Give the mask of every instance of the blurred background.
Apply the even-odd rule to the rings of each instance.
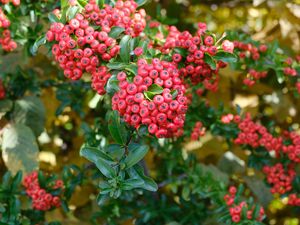
[[[300,54],[300,0],[192,0],[154,0],[145,6],[146,11],[153,17],[166,24],[175,25],[181,30],[187,29],[191,30],[195,29],[197,22],[206,22],[210,31],[217,33],[220,37],[226,30],[239,30],[249,34],[255,40],[266,42],[277,40],[282,48],[292,55]],[[61,171],[62,166],[73,163],[81,165],[86,161],[79,156],[79,148],[88,137],[83,135],[89,128],[89,124],[93,124],[101,134],[101,121],[104,117],[105,107],[96,107],[101,98],[91,91],[89,87],[78,82],[78,84],[57,87],[57,94],[51,88],[43,90],[42,97],[47,110],[46,131],[39,137],[41,169],[47,171]],[[296,98],[283,86],[274,84],[272,79],[256,84],[252,88],[242,88],[242,78],[245,74],[228,69],[221,71],[220,87],[218,93],[209,93],[207,97],[212,106],[217,106],[221,100],[225,106],[231,106],[238,103],[243,111],[249,111],[254,116],[266,115],[273,119],[278,126],[285,128],[291,126],[299,131],[300,115],[300,101]],[[82,225],[89,224],[86,220],[90,215],[91,211],[97,211],[97,206],[94,200],[96,191],[92,185],[87,185],[77,190],[71,201],[71,208],[75,213],[66,217],[58,209],[46,215],[50,218],[62,219],[62,224]],[[212,136],[208,133],[200,142],[192,143],[187,139],[186,150],[195,152],[201,162],[217,164],[220,157],[229,149],[224,142]],[[300,225],[300,218],[290,217],[284,201],[276,199],[268,203],[270,224]],[[40,54],[30,60],[29,66],[39,72],[40,79],[47,79],[56,77],[60,73],[47,56]],[[246,153],[235,146],[232,151],[243,160],[247,158]],[[13,53],[5,58],[7,63],[17,62],[16,57],[23,57]],[[147,160],[150,169],[154,170],[152,159],[150,154]],[[4,173],[5,167],[1,161],[0,171]],[[246,174],[251,174],[251,170],[246,170]],[[127,224],[133,224],[129,219]],[[95,120],[100,114],[100,118]]]

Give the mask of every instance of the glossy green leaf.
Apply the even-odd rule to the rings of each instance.
[[[96,2],[100,9],[102,9],[104,5],[105,1],[106,0],[96,0]]]
[[[80,150],[80,156],[84,157],[90,161],[94,163],[96,163],[99,158],[101,158],[107,161],[109,161],[113,162],[113,159],[107,154],[103,152],[97,148],[88,146],[82,146]]]
[[[115,39],[116,39],[126,30],[122,27],[114,26],[109,33],[109,37],[111,37]]]
[[[120,42],[120,56],[122,61],[126,63],[129,63],[130,59],[130,49],[129,42],[131,38],[129,35],[124,35],[126,36],[123,36]]]
[[[100,171],[103,175],[109,178],[112,178],[116,176],[116,172],[115,170],[107,161],[102,158],[98,158],[95,163],[96,166]]]
[[[108,127],[111,135],[115,141],[119,144],[124,145],[127,143],[127,132],[124,123],[121,123],[120,116],[118,112],[119,111],[112,111],[109,118],[109,123]]]
[[[77,0],[78,4],[82,7],[84,8],[85,6],[88,2],[87,0]]]
[[[232,62],[236,62],[237,60],[237,56],[235,54],[223,51],[219,51],[216,53],[217,54],[213,56],[214,59],[219,60],[225,62],[231,63]]]
[[[37,39],[33,45],[30,50],[32,55],[36,55],[38,51],[38,48],[42,45],[46,44],[46,39],[45,35],[40,36],[38,39]]]
[[[131,190],[136,188],[140,188],[144,183],[143,180],[139,179],[131,178],[132,179],[128,179],[122,182],[121,185],[121,189],[124,190]]]
[[[74,18],[75,18],[76,15],[80,9],[78,6],[72,6],[69,8],[68,9],[66,13],[66,16],[68,20],[70,20]]]
[[[125,152],[124,146],[123,148],[121,145],[117,144],[112,144],[108,145],[105,149],[105,152],[112,158],[116,160],[120,160],[123,156]]]
[[[23,175],[22,176],[22,171],[18,171],[16,175],[14,177],[12,181],[11,189],[12,191],[16,191],[20,184],[21,184]]]
[[[139,7],[147,3],[149,1],[147,0],[135,0],[135,1],[138,5]]]
[[[51,23],[60,22],[59,18],[53,13],[51,11],[48,15],[48,18]]]
[[[176,100],[176,98],[178,94],[178,90],[172,90],[171,93],[173,101],[175,98]]]
[[[130,143],[128,146],[128,152],[129,152],[127,156],[124,161],[126,168],[129,168],[133,166],[139,162],[141,160],[142,160],[147,153],[149,148],[148,146],[139,144],[137,143]]]
[[[107,82],[105,89],[108,94],[112,95],[119,90],[119,85],[118,87],[119,82],[117,78],[117,74],[115,72],[109,79]]]
[[[156,84],[152,84],[148,89],[148,90],[144,92],[144,95],[147,99],[152,100],[156,94],[157,95],[163,93],[163,88],[160,86]]]
[[[136,64],[131,64],[127,65],[124,69],[127,71],[128,71],[135,76],[136,74],[137,76],[137,72],[138,68]]]
[[[213,71],[214,70],[216,69],[216,63],[212,57],[213,56],[211,56],[207,53],[204,54],[204,59],[205,63],[207,63]]]
[[[126,66],[128,66],[128,64],[120,62],[111,62],[107,64],[107,67],[111,70],[121,70],[125,69]]]
[[[144,170],[141,166],[137,164],[138,165],[136,165],[132,167],[127,170],[128,173],[131,178],[135,178],[138,179],[143,180],[144,184],[139,187],[142,188],[149,191],[157,191],[158,187],[156,183],[149,177],[144,175]]]

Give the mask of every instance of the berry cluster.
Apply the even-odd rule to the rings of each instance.
[[[191,135],[191,139],[194,140],[198,140],[199,138],[200,137],[205,135],[205,130],[206,132],[205,126],[204,128],[202,124],[199,120],[198,122],[196,122],[192,132]]]
[[[288,158],[292,161],[296,163],[300,163],[300,135],[295,132],[290,132],[286,131],[285,134],[285,140],[291,143],[288,145],[284,145],[282,148],[282,152],[286,154],[287,154]]]
[[[205,54],[208,54],[210,56],[214,56],[219,50],[214,38],[206,33],[207,28],[205,23],[199,23],[197,32],[194,36],[187,31],[179,32],[175,26],[168,27],[169,32],[164,44],[160,50],[167,55],[170,51],[172,54],[172,58],[174,63],[182,63],[185,65],[180,68],[180,74],[184,77],[189,77],[193,85],[203,82],[205,88],[213,91],[217,90],[219,78],[218,73],[219,68],[225,67],[227,65],[219,60],[216,64],[216,68],[212,69],[210,65],[205,62]],[[223,50],[232,53],[234,48],[233,44],[229,40],[224,40],[222,46]],[[181,54],[172,52],[176,48],[184,49],[187,51],[187,55],[184,59]]]
[[[275,164],[277,165],[271,166],[264,166],[263,171],[267,176],[267,181],[271,186],[272,184],[271,193],[278,193],[282,195],[283,194],[292,190],[292,183],[296,175],[296,173],[292,164],[289,165],[287,169],[285,169],[283,165],[280,163]]]
[[[270,64],[270,59],[268,53],[267,55],[268,46],[264,44],[260,44],[256,43],[256,44],[240,41],[234,41],[234,49],[236,54],[239,55],[239,61],[241,66],[240,69],[244,71],[245,67],[249,71],[246,78],[243,81],[244,84],[248,86],[253,86],[258,80],[267,76],[267,71],[258,71],[254,69],[254,67],[260,70],[265,67],[265,63]],[[293,77],[297,77],[297,71],[295,65],[300,61],[298,56],[296,56],[295,60],[289,57],[284,62],[280,57],[280,66],[275,58],[273,64],[277,64],[277,73],[281,72],[285,75]],[[300,90],[296,83],[296,89],[300,94]],[[295,78],[292,82],[296,82]]]
[[[298,75],[297,74],[297,71],[293,68],[289,67],[285,67],[283,71],[285,75],[294,76]]]
[[[291,132],[285,131],[281,137],[275,137],[270,133],[267,130],[263,125],[253,122],[249,113],[247,113],[244,119],[236,120],[235,118],[234,120],[238,125],[240,132],[237,138],[233,141],[237,144],[246,144],[254,148],[261,146],[266,148],[269,152],[274,151],[278,159],[282,154],[286,154],[291,161],[295,163],[300,163],[300,135],[295,132]]]
[[[296,197],[298,196],[295,194],[290,194],[288,198],[290,198],[288,200],[288,204],[294,206],[300,206],[300,197]]]
[[[109,37],[109,33],[114,26],[123,27],[126,33],[137,37],[143,30],[145,26],[145,10],[136,11],[137,5],[133,0],[128,0],[124,2],[120,0],[116,2],[115,6],[104,5],[103,9],[99,8],[95,1],[90,0],[81,13],[77,13],[75,17],[66,24],[58,23],[53,23],[46,35],[48,42],[56,42],[52,47],[52,52],[60,66],[64,71],[65,76],[74,80],[80,79],[84,72],[92,74],[92,86],[100,95],[105,93],[104,87],[110,75],[107,70],[101,63],[108,61],[119,53],[120,47],[114,38]],[[101,28],[101,31],[96,30],[95,26]]]
[[[261,54],[265,53],[268,49],[267,45],[263,44],[262,44],[257,47],[251,43],[246,43],[238,41],[234,41],[234,46],[239,52],[239,57],[242,59],[246,58],[250,58],[256,61],[261,58]]]
[[[263,207],[260,207],[259,211],[259,215],[255,218],[253,214],[254,210],[254,207],[250,207],[250,209],[248,205],[245,201],[239,202],[241,203],[236,203],[237,201],[236,197],[237,189],[233,186],[232,185],[229,189],[229,194],[224,195],[224,199],[226,203],[229,208],[229,212],[231,216],[232,222],[237,223],[244,219],[249,220],[251,220],[262,221],[265,214]],[[246,218],[243,218],[242,212],[244,207],[245,208],[246,208],[247,215]]]
[[[4,99],[6,95],[5,89],[3,85],[1,78],[0,81],[0,100]]]
[[[292,183],[293,183],[296,176],[296,172],[295,165],[300,163],[300,135],[293,131],[284,131],[282,135],[274,137],[264,126],[256,123],[251,120],[250,114],[246,114],[245,118],[242,119],[238,116],[231,117],[228,120],[226,114],[226,121],[222,121],[228,123],[233,120],[233,122],[237,124],[240,131],[238,135],[234,140],[235,143],[240,145],[244,144],[250,146],[254,148],[264,147],[267,151],[275,153],[275,156],[278,161],[285,160],[289,159],[290,161],[284,165],[280,162],[279,162],[273,166],[264,166],[263,171],[267,176],[267,182],[272,186],[271,190],[272,194],[277,193],[281,195],[288,193],[291,198],[288,204],[294,205],[298,205],[300,201],[294,192]]]
[[[54,207],[58,208],[59,206],[60,208],[61,202],[59,196],[55,196],[50,193],[48,193],[45,189],[41,188],[38,179],[38,173],[35,171],[30,174],[29,174],[24,178],[23,185],[24,186],[26,190],[26,194],[31,197],[32,201],[32,206],[34,209],[42,211],[46,211]],[[56,181],[51,187],[51,189],[57,190],[58,189],[63,188],[63,184],[62,180],[56,180]]]
[[[283,73],[286,75],[292,76],[296,76],[297,75],[297,71],[293,68],[291,67],[293,63],[293,59],[290,57],[289,57],[285,60],[284,64],[285,68],[284,66]]]
[[[250,69],[246,79],[245,77],[244,81],[243,79],[243,83],[248,86],[253,86],[256,82],[258,80],[262,78],[265,78],[267,75],[267,71],[260,72],[253,69]]]
[[[251,117],[249,113],[247,113],[244,119],[240,120],[238,123],[238,128],[240,129],[240,133],[239,133],[237,138],[234,141],[235,143],[240,145],[245,144],[250,146],[254,148],[261,146],[265,147],[269,152],[274,151],[276,154],[276,156],[279,156],[283,143],[283,138],[281,137],[274,137],[269,133],[265,127],[252,121]]]
[[[185,114],[187,109],[187,98],[184,96],[185,88],[179,76],[179,72],[174,64],[154,58],[150,64],[144,59],[139,59],[137,63],[138,67],[137,75],[133,77],[128,76],[125,72],[121,72],[116,76],[119,81],[119,91],[115,93],[112,99],[112,106],[113,110],[118,110],[127,123],[137,128],[142,124],[148,125],[149,134],[155,134],[158,138],[176,136],[182,135],[185,118]]]
[[[13,51],[17,46],[16,42],[11,39],[11,32],[7,29],[9,28],[11,23],[10,22],[9,20],[2,9],[1,7],[0,9],[0,45],[1,45],[3,50],[9,52],[9,51]],[[20,4],[20,0],[13,0],[10,2],[12,2],[14,6],[18,6]],[[8,0],[1,0],[0,2],[3,4],[8,4],[10,1]]]

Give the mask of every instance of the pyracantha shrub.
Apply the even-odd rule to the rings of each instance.
[[[161,61],[156,58],[150,63],[143,59],[139,59],[137,63],[138,65],[137,75],[133,77],[133,82],[130,82],[125,72],[118,73],[117,77],[119,81],[119,86],[120,90],[116,92],[112,99],[112,108],[119,111],[120,115],[124,116],[124,120],[129,124],[137,128],[143,124],[148,125],[148,129],[149,133],[154,135],[159,138],[177,136],[181,136],[183,132],[183,128],[187,106],[187,100],[185,96],[185,88],[182,81],[179,76],[179,73],[175,65],[169,62]]]
[[[61,206],[61,202],[60,197],[57,193],[55,194],[50,193],[53,192],[61,191],[64,185],[62,180],[53,180],[49,182],[45,183],[46,187],[41,187],[41,185],[39,179],[39,175],[37,171],[32,172],[32,173],[25,176],[23,181],[23,185],[25,189],[27,195],[31,198],[32,202],[32,205],[33,209],[44,211],[47,211],[53,208],[57,208]]]
[[[5,13],[4,6],[6,4],[10,4],[10,2],[11,2],[13,6],[19,6],[20,4],[20,0],[11,0],[13,1],[5,0],[1,0],[0,3],[0,45],[1,45],[3,50],[9,52],[14,50],[17,46],[16,42],[11,38],[11,33],[9,29],[11,22],[8,18]]]
[[[229,189],[229,194],[224,195],[224,199],[228,207],[232,222],[236,223],[250,221],[248,220],[257,221],[262,221],[265,215],[264,209],[262,207],[250,205],[245,201],[242,201],[236,196],[237,192],[237,188],[233,186],[232,185]]]
[[[131,0],[123,1],[118,0],[114,7],[105,4],[101,10],[95,1],[89,1],[82,11],[76,13],[74,17],[65,23],[56,22],[52,24],[50,29],[46,35],[47,41],[54,43],[52,47],[52,52],[59,65],[64,71],[65,76],[74,80],[78,80],[85,72],[91,74],[92,78],[92,87],[100,94],[105,94],[104,87],[110,75],[103,64],[118,55],[120,48],[118,41],[108,35],[114,28],[123,29],[125,33],[134,37],[139,35],[143,30],[145,26],[145,12],[143,9],[137,10],[137,3]]]

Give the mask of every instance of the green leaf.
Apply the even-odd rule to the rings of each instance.
[[[111,62],[107,64],[107,67],[111,70],[121,70],[125,69],[126,66],[128,66],[128,64],[120,62]]]
[[[137,72],[138,68],[136,64],[130,64],[126,66],[125,69],[127,71],[128,71],[134,75],[137,75]]]
[[[10,181],[12,177],[12,175],[10,171],[9,171],[5,172],[5,173],[2,178],[2,182],[1,187],[5,189],[11,188],[10,187]]]
[[[106,0],[98,0],[98,5],[100,9],[103,8],[105,1]]]
[[[36,55],[37,52],[39,47],[42,45],[46,44],[46,39],[45,35],[43,35],[38,38],[30,49],[30,51],[32,55]]]
[[[155,94],[159,94],[163,93],[163,88],[160,86],[156,84],[152,84],[148,89],[149,92],[151,92]]]
[[[138,47],[139,42],[139,38],[133,38],[129,41],[130,51],[130,52],[134,51],[135,48]]]
[[[149,134],[147,125],[141,125],[138,130],[138,135],[142,137],[148,135]]]
[[[2,156],[6,166],[14,174],[21,170],[25,172],[30,172],[38,168],[38,152],[39,150],[33,133],[30,128],[23,124],[9,124],[4,128],[2,144]]]
[[[121,189],[124,190],[131,190],[135,188],[139,188],[144,184],[143,180],[139,179],[131,178],[132,179],[128,179],[122,182],[121,185]]]
[[[119,82],[117,78],[117,77],[116,73],[112,75],[107,82],[106,86],[105,88],[107,93],[111,95],[112,95],[119,90],[119,85],[118,87]]]
[[[147,153],[149,149],[149,147],[145,145],[143,145],[136,143],[130,143],[128,146],[128,150],[129,152],[127,156],[124,161],[126,168],[129,168],[133,166],[139,162],[140,160],[144,158],[144,157]]]
[[[45,121],[45,108],[41,100],[38,98],[34,96],[28,96],[16,101],[15,104],[12,114],[12,119],[15,123],[19,124],[24,124],[31,128],[35,135],[38,136],[41,134],[44,129]]]
[[[64,8],[69,6],[69,0],[62,0],[60,1],[61,5],[61,8]]]
[[[188,51],[185,49],[176,47],[175,49],[174,47],[174,52],[179,53],[181,56],[186,57],[188,55]]]
[[[116,39],[126,30],[122,27],[114,26],[109,33],[109,37],[111,37],[115,39]],[[102,0],[98,0],[100,1]]]
[[[139,187],[142,188],[146,190],[154,192],[155,191],[157,191],[158,187],[156,183],[150,177],[146,176],[145,176],[143,168],[139,165],[135,165],[127,170],[128,173],[131,178],[135,178],[138,179],[143,180],[144,184]]]
[[[48,14],[48,18],[51,23],[60,22],[59,18],[53,13],[52,12]]]
[[[135,2],[137,3],[139,7],[147,3],[149,1],[147,0],[136,0]]]
[[[80,9],[78,6],[72,6],[69,8],[68,9],[66,13],[66,16],[68,20],[70,20],[74,18],[75,18],[76,15]]]
[[[144,96],[150,100],[152,100],[156,94],[157,95],[163,93],[163,88],[160,86],[156,84],[152,84],[148,89],[148,90],[144,92]]]
[[[22,180],[22,171],[18,171],[16,175],[14,177],[12,181],[11,190],[13,191],[17,190],[17,189],[19,186]]]
[[[47,180],[42,171],[38,171],[38,181],[41,187],[46,187],[47,181]]]
[[[116,160],[120,160],[123,156],[125,152],[124,146],[123,148],[121,145],[117,144],[112,144],[108,145],[105,149],[105,152],[111,157]]]
[[[3,99],[5,100],[0,100],[0,113],[4,113],[8,112],[12,109],[13,105],[13,102],[12,101],[8,99]]]
[[[107,161],[113,162],[113,159],[107,154],[103,152],[97,148],[88,146],[82,146],[80,150],[80,156],[84,157],[90,161],[94,163],[96,163],[99,158],[101,158]]]
[[[216,69],[216,63],[212,57],[207,53],[204,54],[204,59],[205,63],[207,63],[213,71],[214,70]]]
[[[171,93],[173,101],[175,98],[176,100],[176,98],[178,94],[178,90],[176,89],[177,90],[172,90]]]
[[[96,164],[96,166],[100,171],[103,175],[109,178],[117,177],[116,176],[116,172],[112,166],[105,160],[101,158],[98,158],[96,161],[95,166]]]
[[[145,40],[140,40],[139,45],[137,46],[142,47],[143,51],[143,53],[146,53],[148,48],[149,42],[151,42],[147,39]]]
[[[108,127],[109,130],[111,135],[115,141],[119,144],[124,145],[127,143],[127,132],[124,123],[121,123],[120,116],[118,112],[119,111],[112,111],[110,115]]]
[[[228,52],[223,51],[219,51],[216,53],[217,54],[213,56],[214,59],[219,60],[225,62],[231,63],[232,62],[236,62],[237,60],[237,56],[235,54]]]
[[[184,186],[184,188],[182,190],[182,198],[187,201],[191,200],[190,199],[190,188],[188,186]]]
[[[78,4],[82,7],[84,8],[85,6],[88,2],[89,1],[83,0],[77,0]]]
[[[120,42],[120,56],[122,61],[126,63],[129,63],[130,59],[130,49],[129,42],[131,38],[129,35],[124,35],[126,36],[123,36]]]

